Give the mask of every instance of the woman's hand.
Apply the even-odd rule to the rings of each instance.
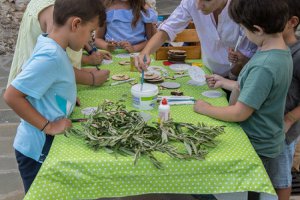
[[[136,58],[135,56],[135,65],[138,70],[138,71],[142,72],[140,71],[145,70],[147,71],[147,67],[150,65],[151,59],[149,54],[145,54],[141,52]]]

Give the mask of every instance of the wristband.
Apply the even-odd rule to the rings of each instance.
[[[90,86],[95,86],[95,76],[92,72],[88,72],[91,74],[92,78],[92,85]]]
[[[286,114],[290,121],[291,120],[293,123],[297,121],[296,117],[290,112],[289,112]]]
[[[40,129],[41,132],[45,131],[44,130],[50,122],[48,119],[47,121],[43,127],[44,128]]]

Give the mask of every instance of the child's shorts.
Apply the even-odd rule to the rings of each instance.
[[[16,150],[15,151],[16,158],[18,165],[18,166],[23,183],[24,187],[25,193],[27,193],[37,174],[42,164],[42,163],[35,160],[22,154],[22,153]],[[43,155],[45,155],[41,161],[43,161],[46,157],[47,156],[51,146],[53,140],[53,136],[46,135],[46,139],[42,152]]]
[[[291,187],[292,183],[292,178],[291,171],[294,152],[294,148],[295,142],[293,142],[289,145],[285,144],[287,143],[285,142],[283,151],[281,154],[274,158],[270,158],[262,156],[260,156],[260,157],[269,176],[274,188],[277,189],[281,189]]]

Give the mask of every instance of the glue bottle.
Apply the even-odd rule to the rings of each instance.
[[[163,98],[158,108],[158,123],[162,124],[165,121],[169,120],[170,116],[170,105],[169,107],[168,102],[166,98]]]

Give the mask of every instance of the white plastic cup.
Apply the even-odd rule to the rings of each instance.
[[[143,89],[141,92],[141,84],[137,84],[133,86],[132,86],[131,90],[133,107],[134,107],[140,110],[150,110],[154,108],[156,104],[158,92],[158,88],[156,85],[152,84],[144,83],[143,85]]]

